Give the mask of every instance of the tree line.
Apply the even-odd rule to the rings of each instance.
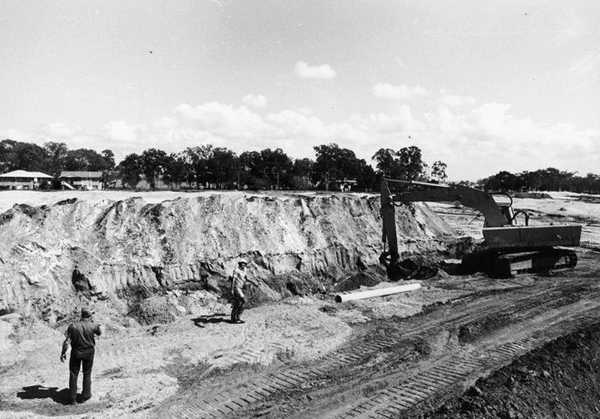
[[[119,180],[123,187],[136,188],[144,180],[152,190],[160,183],[166,187],[196,189],[210,187],[222,189],[246,188],[255,189],[336,189],[345,181],[350,181],[353,190],[375,190],[378,186],[378,176],[383,175],[397,179],[445,182],[447,165],[441,161],[436,161],[429,165],[424,161],[420,147],[408,146],[397,149],[381,148],[374,153],[370,162],[357,157],[354,152],[335,143],[314,146],[315,158],[293,159],[280,148],[268,148],[258,151],[244,151],[239,155],[225,147],[217,147],[207,144],[188,148],[172,154],[156,148],[149,148],[138,154],[132,152],[116,165],[113,152],[108,148],[99,152],[87,148],[69,149],[64,142],[47,142],[41,145],[7,139],[0,142],[0,174],[15,170],[42,171],[58,179],[62,171],[103,171],[103,181],[109,186]],[[564,171],[550,168],[514,173],[502,171],[476,182],[459,182],[466,185],[474,186],[491,191],[553,191],[560,190],[581,193],[600,193],[600,176],[592,173],[580,177],[576,172]],[[60,182],[54,182],[54,187],[60,187]]]
[[[513,173],[506,171],[502,171],[489,177],[482,179],[477,182],[478,186],[486,190],[495,191],[567,191],[579,193],[592,193],[596,194],[600,193],[600,175],[589,173],[584,176],[576,176],[577,172],[563,171],[552,167],[533,171],[525,171],[517,173]]]
[[[240,155],[225,147],[216,147],[208,144],[191,147],[172,154],[156,148],[151,148],[125,156],[121,162],[115,164],[114,153],[107,149],[100,152],[85,148],[69,150],[65,143],[47,142],[41,146],[31,143],[4,140],[0,142],[0,173],[14,170],[43,171],[57,178],[62,171],[103,171],[103,181],[110,186],[119,180],[124,187],[135,188],[144,180],[154,190],[160,182],[170,188],[200,188],[211,187],[221,189],[245,188],[254,189],[317,189],[326,190],[339,188],[340,184],[346,183],[351,184],[353,190],[373,190],[377,188],[379,174],[409,180],[425,180],[443,182],[446,178],[446,164],[440,161],[434,162],[431,167],[423,161],[421,150],[415,146],[402,147],[398,150],[380,149],[372,157],[375,168],[364,159],[358,158],[354,152],[335,143],[314,146],[315,158],[293,159],[280,148],[268,148],[258,151],[244,151]]]

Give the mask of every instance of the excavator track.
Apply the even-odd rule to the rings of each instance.
[[[494,278],[509,278],[517,274],[528,273],[546,274],[563,269],[572,269],[577,265],[578,259],[576,252],[570,249],[556,248],[544,248],[528,251],[523,250],[516,252],[501,250],[486,250],[474,252],[464,256],[458,273],[465,274],[471,274],[477,272],[483,272]]]
[[[535,252],[527,252],[523,254],[512,254],[502,255],[499,257],[500,263],[508,264],[508,269],[511,275],[523,273],[546,273],[557,270],[574,268],[577,264],[577,255],[573,250],[567,249],[557,249],[554,248]]]

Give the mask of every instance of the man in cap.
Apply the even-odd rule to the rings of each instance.
[[[61,362],[65,362],[67,349],[70,343],[71,351],[69,366],[70,372],[69,382],[70,396],[69,403],[75,403],[77,394],[77,381],[80,369],[82,366],[83,374],[83,388],[81,402],[85,401],[91,398],[91,374],[93,363],[95,348],[95,336],[101,335],[102,331],[100,325],[92,321],[92,312],[84,308],[81,311],[81,320],[71,324],[66,331],[60,358]]]
[[[244,323],[240,318],[243,311],[246,300],[243,290],[246,281],[250,282],[256,286],[258,286],[258,282],[248,279],[246,271],[246,267],[248,263],[246,259],[240,259],[238,262],[238,267],[233,271],[232,278],[232,301],[231,322],[239,324]]]

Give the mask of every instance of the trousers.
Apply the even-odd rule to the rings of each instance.
[[[75,403],[77,394],[77,383],[79,372],[82,366],[83,380],[83,386],[82,395],[83,399],[87,399],[91,398],[91,374],[93,365],[94,353],[94,349],[80,351],[72,350],[69,365],[69,388],[71,401]]]
[[[234,292],[233,294],[232,303],[231,320],[232,322],[239,321],[242,313],[244,309],[245,299],[244,297]]]

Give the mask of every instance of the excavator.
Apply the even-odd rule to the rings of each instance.
[[[570,248],[579,246],[580,242],[582,225],[529,225],[530,214],[522,210],[514,210],[512,206],[512,197],[504,192],[508,200],[496,200],[494,194],[470,187],[391,179],[383,177],[381,184],[381,214],[383,223],[382,234],[384,250],[380,257],[380,262],[385,265],[389,279],[394,280],[410,277],[410,267],[400,260],[397,242],[395,216],[395,206],[415,202],[443,202],[458,203],[478,211],[484,216],[483,242],[477,244],[473,250],[465,254],[459,264],[453,268],[451,273],[462,274],[470,274],[482,272],[493,278],[507,278],[522,272],[545,273],[559,269],[576,267],[578,255]],[[522,218],[525,224],[517,224],[517,218]]]

